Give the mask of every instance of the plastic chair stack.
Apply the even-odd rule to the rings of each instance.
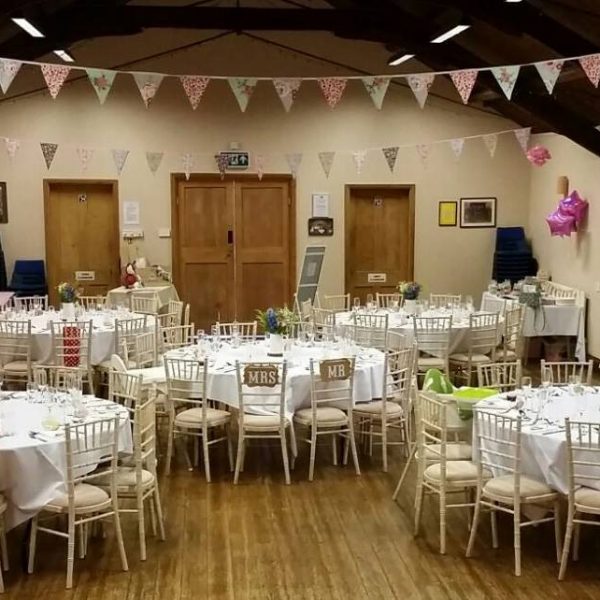
[[[518,281],[529,275],[535,275],[537,271],[537,262],[533,256],[531,247],[525,236],[523,227],[507,227],[505,228],[498,228],[496,234],[496,247],[494,256],[493,273],[493,279],[500,281],[509,280],[513,283]]]
[[[10,284],[10,290],[15,292],[17,296],[47,295],[47,287],[44,262],[43,260],[16,260]]]

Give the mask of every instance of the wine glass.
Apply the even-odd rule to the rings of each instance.
[[[529,376],[523,376],[521,382],[521,388],[524,392],[527,397],[530,393],[532,388],[532,378]]]
[[[367,296],[366,307],[368,311],[372,310],[373,308],[373,296],[372,294],[368,294]]]
[[[360,298],[356,297],[355,297],[353,301],[353,308],[355,312],[358,312],[361,306],[361,303]]]
[[[549,388],[553,381],[552,369],[550,367],[544,366],[541,370],[541,384],[543,388]]]

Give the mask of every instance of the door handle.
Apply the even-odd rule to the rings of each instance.
[[[232,244],[233,244],[234,239],[233,232],[230,228],[227,233],[227,243],[231,245]]]

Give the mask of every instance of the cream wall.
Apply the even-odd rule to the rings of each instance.
[[[297,230],[298,262],[307,243],[325,243],[328,247],[321,287],[325,293],[341,292],[344,287],[344,184],[415,184],[416,193],[415,277],[429,290],[479,295],[490,278],[495,233],[493,229],[466,230],[437,227],[438,200],[457,200],[462,196],[498,196],[498,226],[522,225],[527,221],[530,169],[512,135],[501,136],[495,159],[490,158],[481,140],[467,141],[461,161],[456,162],[448,145],[435,146],[427,166],[423,166],[414,148],[400,149],[395,173],[391,175],[380,152],[369,153],[362,175],[356,175],[350,151],[370,147],[416,143],[486,133],[515,127],[510,121],[432,97],[422,112],[408,89],[391,86],[382,111],[376,111],[360,82],[350,83],[341,104],[333,111],[327,108],[315,83],[305,83],[290,114],[285,113],[270,84],[259,83],[245,115],[240,112],[226,82],[212,82],[197,112],[192,111],[177,79],[165,80],[149,110],[145,109],[131,77],[120,75],[103,107],[97,102],[95,93],[86,81],[67,84],[54,102],[44,93],[0,104],[0,135],[22,139],[21,151],[11,165],[4,152],[0,152],[0,179],[8,182],[10,223],[0,227],[9,272],[15,259],[44,256],[42,179],[47,178],[82,178],[75,151],[76,144],[97,149],[84,177],[113,179],[116,175],[109,149],[126,148],[132,150],[119,182],[120,200],[139,200],[145,238],[138,251],[154,263],[170,264],[170,239],[158,239],[158,228],[170,227],[170,173],[182,171],[178,153],[190,151],[213,153],[236,141],[251,152],[305,152],[297,183]],[[336,234],[331,238],[307,238],[311,192],[329,192]],[[51,170],[47,173],[39,146],[41,140],[61,143]],[[175,72],[198,71],[198,67],[166,59],[152,63],[152,69]],[[165,158],[156,176],[149,173],[144,154],[145,150],[165,150]],[[329,180],[324,177],[316,153],[325,150],[338,151]],[[267,172],[289,172],[282,155],[271,157]],[[207,154],[198,160],[195,171],[215,172],[214,160]]]
[[[600,358],[600,293],[596,290],[600,283],[600,243],[595,234],[600,230],[600,213],[597,209],[600,199],[600,158],[564,137],[555,135],[544,135],[536,138],[533,143],[541,143],[551,151],[552,159],[542,168],[532,170],[529,210],[529,233],[533,243],[534,254],[539,260],[540,268],[549,272],[553,280],[585,291],[588,298],[588,353]],[[545,218],[556,208],[560,197],[556,192],[557,178],[562,175],[569,177],[570,191],[576,189],[590,204],[589,215],[585,230],[566,238],[551,237]]]

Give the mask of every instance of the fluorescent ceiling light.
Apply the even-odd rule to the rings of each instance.
[[[12,21],[33,37],[39,38],[43,38],[44,34],[40,31],[25,18],[12,18]]]
[[[462,24],[463,25],[458,25],[449,30],[437,37],[432,40],[431,39],[431,43],[442,43],[455,36],[461,33],[470,28],[470,25],[466,25]]]
[[[396,66],[401,64],[411,59],[416,55],[413,54],[404,54],[399,56],[395,55],[391,57],[388,63],[389,66]]]
[[[506,3],[519,3],[523,1],[524,0],[505,0]]]
[[[67,51],[58,49],[60,50],[54,50],[55,55],[56,55],[66,62],[73,63],[74,59]]]

